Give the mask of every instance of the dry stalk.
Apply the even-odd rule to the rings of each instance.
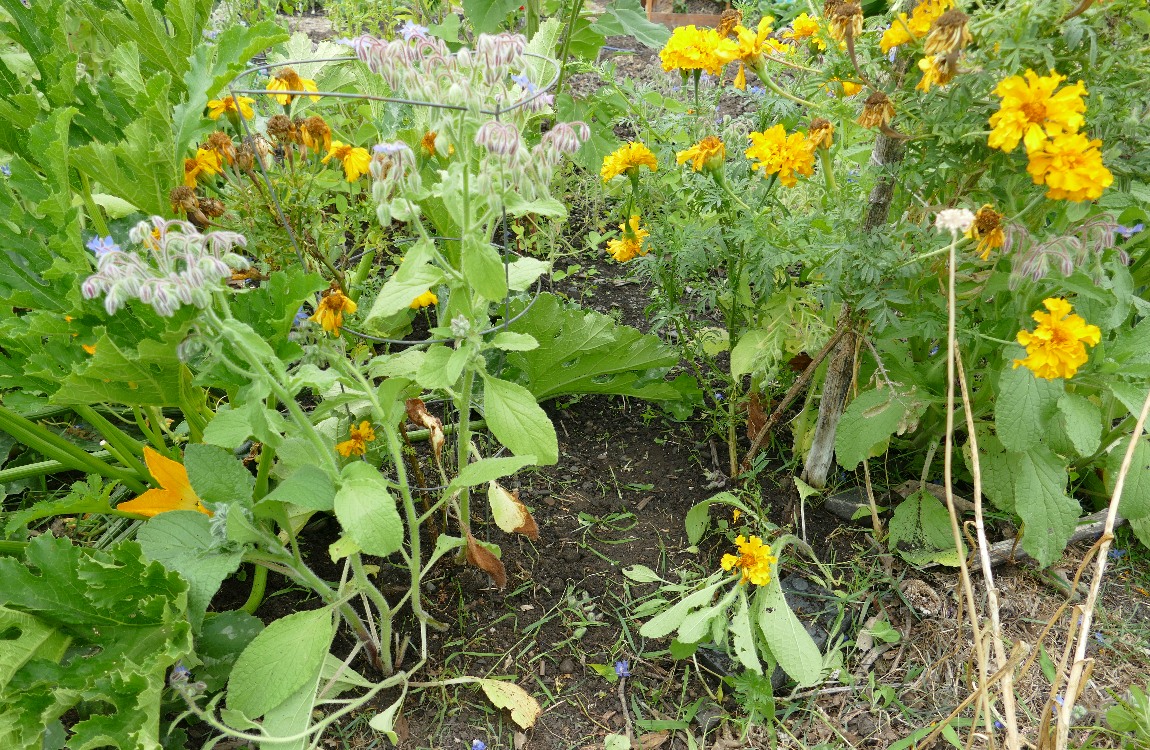
[[[1135,450],[1142,437],[1147,419],[1150,414],[1150,392],[1148,392],[1135,426],[1116,479],[1113,494],[1109,504],[1104,531],[1099,542],[1096,566],[1088,595],[1082,607],[1082,624],[1078,634],[1074,658],[1063,699],[1057,718],[1057,733],[1056,750],[1061,750],[1068,747],[1071,714],[1084,680],[1084,669],[1089,666],[1084,657],[1091,630],[1091,621],[1105,571],[1119,504],[1127,476],[1133,461]]]
[[[975,700],[985,699],[990,687],[1002,679],[1005,674],[1011,674],[1017,665],[1030,649],[1024,644],[1019,644],[1014,650],[1006,664],[983,682],[979,687],[966,698],[942,721],[937,723],[936,729],[916,744],[916,747],[930,747],[942,730]]]
[[[948,513],[959,564],[960,584],[966,599],[972,632],[973,646],[979,678],[978,682],[980,706],[986,722],[988,732],[993,738],[994,720],[990,705],[989,694],[986,689],[989,670],[989,666],[970,575],[965,556],[961,554],[964,542],[954,501],[953,484],[953,457],[955,382],[955,362],[957,358],[956,331],[956,263],[955,252],[959,235],[953,231],[948,252],[949,259],[948,270],[947,384],[946,407],[946,424],[944,458],[944,482]]]
[[[955,359],[966,421],[971,458],[973,481],[973,498],[978,552],[986,589],[991,629],[992,644],[995,654],[997,666],[1001,669],[1007,660],[1003,639],[997,591],[993,575],[990,547],[985,529],[983,510],[981,472],[973,413],[964,369],[961,358],[957,354],[957,343]],[[1020,750],[1021,742],[1018,731],[1013,681],[1013,672],[1003,676],[1001,690],[1007,736],[1006,743],[1007,750]]]

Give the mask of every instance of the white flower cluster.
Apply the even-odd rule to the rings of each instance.
[[[191,222],[152,217],[151,222],[140,222],[128,234],[132,242],[151,251],[146,255],[122,250],[110,243],[98,253],[97,272],[83,281],[82,294],[87,300],[103,295],[105,308],[110,316],[132,299],[151,305],[159,315],[169,317],[182,305],[189,304],[202,308],[210,304],[211,292],[223,287],[221,281],[229,278],[234,270],[247,270],[250,261],[232,250],[246,245],[246,239],[238,233],[222,231],[201,234]]]

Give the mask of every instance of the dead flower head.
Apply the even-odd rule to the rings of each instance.
[[[716,30],[721,38],[725,38],[730,36],[736,26],[740,25],[742,21],[742,12],[737,9],[730,8],[722,12],[720,18],[720,22]]]
[[[862,111],[857,120],[859,125],[869,128],[879,127],[889,124],[895,113],[893,104],[885,93],[877,90],[867,98]]]
[[[827,15],[830,23],[830,34],[837,41],[845,41],[848,35],[855,40],[862,34],[863,26],[863,12],[860,4],[853,2],[837,2]]]
[[[820,117],[812,120],[809,127],[808,140],[813,147],[818,148],[830,148],[833,144],[834,126],[830,121]]]
[[[970,17],[958,9],[951,9],[941,15],[932,26],[926,41],[924,50],[926,54],[948,55],[961,51],[973,40],[967,26]]]

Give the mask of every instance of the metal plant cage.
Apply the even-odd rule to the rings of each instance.
[[[467,111],[469,107],[408,98],[335,91],[323,91],[273,90],[235,87],[237,83],[248,80],[253,76],[279,68],[319,63],[345,63],[364,64],[357,56],[291,60],[254,65],[241,72],[227,88],[231,96],[245,95],[266,96],[273,94],[295,97],[313,97],[368,101],[422,108],[457,111]],[[478,112],[499,121],[507,114],[523,108],[549,92],[557,83],[560,73],[559,62],[546,56],[524,51],[521,56],[549,63],[553,71],[550,80],[514,103],[507,106],[497,106],[493,109],[479,108]],[[293,251],[303,267],[307,268],[307,262],[274,187],[263,155],[259,149],[253,149],[253,156],[263,182],[273,202],[278,222],[286,232]],[[535,281],[534,290],[523,309],[510,317],[512,295],[510,288],[502,302],[504,313],[501,323],[479,332],[485,335],[506,329],[529,312],[537,300],[542,289],[542,277]],[[406,348],[453,342],[459,337],[417,339],[394,339],[375,336],[343,325],[340,330],[363,340]],[[491,243],[500,253],[504,267],[505,277],[509,279],[511,258],[522,256],[508,249],[509,235],[507,215],[504,207],[502,211],[501,241]],[[251,122],[237,106],[237,113],[246,142],[255,142]],[[431,236],[431,240],[437,242],[460,241],[461,238]],[[417,237],[402,237],[394,240],[399,243],[417,241]]]

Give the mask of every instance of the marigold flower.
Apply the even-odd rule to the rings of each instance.
[[[410,309],[419,309],[438,304],[438,298],[430,289],[415,298],[410,305]]]
[[[299,142],[300,138],[296,124],[291,121],[286,115],[278,114],[268,119],[265,127],[268,135],[280,143]]]
[[[852,2],[837,2],[826,12],[829,22],[829,34],[837,41],[842,42],[847,38],[848,34],[853,38],[857,39],[862,33],[863,27],[863,12],[860,4]]]
[[[752,132],[748,135],[753,145],[744,152],[748,159],[754,159],[758,162],[751,165],[753,170],[761,170],[764,177],[777,173],[780,183],[788,187],[794,187],[797,183],[795,175],[811,176],[813,172],[814,158],[814,146],[801,130],[787,135],[783,124],[778,124],[763,132]]]
[[[737,59],[739,63],[739,70],[734,83],[735,87],[744,91],[746,87],[745,67],[749,66],[754,70],[758,69],[761,64],[761,57],[765,49],[769,48],[773,51],[778,45],[771,45],[770,35],[772,31],[773,16],[763,16],[754,30],[739,25],[734,28],[737,47]]]
[[[699,29],[692,25],[675,28],[670,38],[660,53],[660,57],[664,71],[678,70],[689,71],[701,70],[716,76],[720,75],[724,66],[737,57],[737,47],[734,42],[722,36],[715,29]]]
[[[1072,305],[1063,298],[1047,298],[1043,303],[1049,313],[1037,311],[1031,317],[1039,324],[1034,331],[1020,330],[1017,335],[1018,342],[1026,347],[1028,357],[1014,360],[1013,367],[1025,366],[1037,376],[1046,379],[1071,378],[1080,366],[1088,361],[1085,345],[1095,346],[1101,341],[1101,331],[1097,326],[1088,324],[1079,315],[1071,314]]]
[[[797,42],[811,37],[820,50],[826,50],[826,44],[819,34],[820,26],[818,18],[810,16],[804,11],[792,21],[791,29],[782,33],[783,39],[790,39]]]
[[[829,148],[833,145],[834,125],[824,118],[816,118],[811,121],[808,137],[810,144],[815,148]]]
[[[277,71],[269,80],[265,89],[270,92],[283,91],[311,92],[318,91],[315,80],[301,78],[293,68],[286,67]],[[272,94],[278,103],[285,106],[291,103],[296,95],[290,94]],[[311,101],[318,101],[320,96],[310,95]]]
[[[711,172],[721,167],[725,158],[725,146],[717,136],[707,136],[690,148],[677,153],[677,162],[680,166],[690,160],[694,171],[699,172],[704,170]]]
[[[184,185],[193,189],[197,186],[200,175],[216,175],[221,173],[220,156],[214,151],[202,148],[198,148],[194,158],[185,159],[184,166]]]
[[[1065,133],[1075,133],[1084,123],[1085,102],[1081,99],[1087,92],[1082,82],[1054,91],[1067,78],[1052,71],[1050,76],[1040,76],[1028,69],[1024,76],[1010,76],[999,83],[992,93],[1002,99],[999,110],[988,120],[992,130],[988,139],[988,146],[1008,152],[1013,151],[1022,139],[1028,152],[1040,149],[1046,140]]]
[[[209,149],[215,152],[223,163],[231,164],[234,162],[236,153],[235,145],[231,137],[226,133],[222,131],[215,131],[209,135],[204,147]]]
[[[208,117],[213,120],[218,120],[220,116],[238,113],[245,119],[249,120],[254,118],[254,110],[252,106],[255,100],[245,96],[229,96],[222,99],[209,100],[208,105]]]
[[[739,584],[751,583],[762,586],[768,584],[771,579],[771,566],[777,562],[777,557],[771,554],[771,547],[763,543],[761,538],[753,535],[749,539],[739,534],[735,541],[740,555],[724,554],[720,563],[723,570],[730,571],[734,568],[740,568],[742,576]]]
[[[954,5],[953,0],[922,0],[914,9],[908,18],[907,13],[900,13],[892,24],[884,33],[880,41],[880,48],[883,54],[887,54],[893,48],[923,37],[927,35],[935,21]]]
[[[332,147],[332,131],[322,117],[317,115],[306,118],[299,127],[300,138],[303,145],[318,152],[323,151],[330,151]]]
[[[433,158],[437,155],[436,142],[438,135],[437,131],[427,131],[422,137],[420,141],[420,150],[422,155],[426,158]],[[449,146],[449,154],[455,150]]]
[[[364,420],[359,426],[351,425],[349,429],[350,439],[336,445],[337,452],[344,457],[355,455],[362,456],[366,453],[367,443],[374,441],[376,437],[370,422]]]
[[[325,292],[315,312],[309,319],[318,322],[325,330],[338,338],[343,324],[343,317],[345,313],[350,315],[356,312],[357,304],[349,298],[344,295],[340,289],[334,288]]]
[[[347,181],[353,182],[370,171],[371,155],[367,150],[361,147],[354,147],[339,141],[332,141],[328,154],[323,158],[322,163],[327,163],[333,157],[341,161]]]
[[[924,48],[926,54],[936,54],[943,55],[952,54],[965,48],[973,40],[967,25],[970,17],[958,9],[951,9],[939,16],[930,29]]]
[[[851,81],[845,81],[836,77],[831,79],[826,83],[822,84],[822,89],[840,98],[853,96],[861,91],[863,87],[862,84]]]
[[[146,465],[154,480],[161,487],[151,489],[134,499],[117,505],[115,509],[151,518],[163,512],[175,510],[195,510],[210,516],[214,515],[203,504],[192,487],[185,467],[180,463],[164,456],[148,446],[144,446],[143,451]]]
[[[1040,149],[1030,152],[1027,170],[1036,184],[1044,184],[1048,187],[1047,197],[1056,200],[1082,201],[1098,199],[1105,188],[1112,184],[1114,175],[1103,165],[1100,140],[1089,140],[1079,132],[1060,135],[1044,142]]]
[[[1002,224],[1003,215],[999,213],[990,205],[986,203],[976,212],[972,226],[966,233],[967,237],[979,241],[976,250],[984,261],[989,260],[990,254],[992,250],[1003,247],[1005,243],[1005,236]]]
[[[949,83],[957,72],[954,56],[944,55],[929,55],[919,60],[918,65],[923,74],[922,78],[916,87],[916,90],[928,92],[932,86],[943,86]]]
[[[648,231],[640,227],[640,215],[631,215],[629,222],[619,225],[622,235],[621,239],[608,240],[607,251],[617,262],[627,262],[638,256],[646,255],[648,251],[644,246],[644,241],[649,235]]]
[[[885,93],[877,90],[867,98],[862,111],[857,119],[859,125],[869,128],[879,127],[889,124],[895,113],[893,104]]]
[[[624,174],[631,176],[638,174],[638,168],[644,166],[653,171],[657,171],[657,160],[655,156],[643,142],[633,141],[625,144],[604,158],[601,170],[601,176],[604,183],[619,175]]]

